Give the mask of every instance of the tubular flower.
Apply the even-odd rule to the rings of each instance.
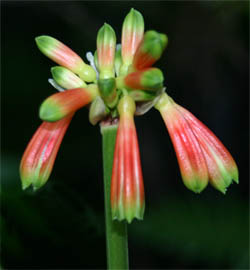
[[[238,171],[237,166],[234,160],[229,152],[217,137],[200,121],[192,114],[188,111],[179,105],[175,104],[176,108],[182,113],[186,120],[192,128],[193,131],[196,136],[199,143],[203,151],[204,155],[206,159],[208,170],[210,183],[217,189],[223,193],[225,193],[227,188],[232,182],[233,179],[237,183],[239,182],[238,177]]]
[[[144,190],[142,173],[140,159],[137,137],[133,116],[135,111],[135,104],[132,98],[128,96],[124,96],[120,101],[118,107],[120,118],[117,134],[115,147],[111,185],[111,196],[112,218],[120,220],[126,219],[130,223],[133,218],[142,219],[144,212]]]
[[[41,119],[45,121],[49,121],[52,122],[57,121],[61,119],[74,111],[79,109],[92,101],[97,95],[97,89],[95,85],[89,85],[85,88],[79,88],[73,89],[63,92],[57,93],[51,96],[44,101],[41,106],[39,114]]]
[[[114,63],[116,44],[116,36],[114,31],[112,27],[109,25],[105,23],[103,27],[99,30],[97,37],[97,48],[98,64],[98,68],[100,72],[100,78],[103,79],[107,78],[114,77]]]
[[[88,82],[91,82],[95,80],[96,73],[92,67],[84,63],[84,61],[74,52],[68,47],[56,39],[49,36],[40,36],[36,38],[36,42],[38,47],[42,53],[43,53],[52,60],[60,65],[65,67],[77,74],[84,80]]]
[[[140,43],[143,38],[144,30],[144,21],[142,16],[139,12],[132,8],[131,10],[125,18],[123,23],[122,32],[122,44],[121,51],[123,64],[121,67],[120,71],[121,75],[126,74],[130,65],[132,64],[133,58],[136,51]]]
[[[156,31],[151,30],[146,32],[143,38],[136,51],[133,61],[133,68],[136,70],[140,70],[145,68],[150,67],[160,58],[163,52],[167,45],[168,40],[166,35],[164,34],[157,33]]]
[[[152,66],[161,56],[168,42],[167,36],[152,30],[144,32],[144,21],[142,15],[132,8],[123,21],[121,44],[116,44],[116,35],[112,27],[105,23],[98,32],[96,43],[97,47],[94,54],[87,52],[86,57],[90,64],[86,64],[78,55],[60,41],[48,36],[39,36],[36,40],[37,45],[41,52],[61,66],[51,68],[52,78],[48,81],[60,92],[48,97],[41,105],[39,113],[40,118],[44,121],[33,136],[23,156],[20,167],[21,180],[24,189],[32,185],[36,190],[44,185],[49,177],[62,139],[75,112],[82,107],[89,104],[89,122],[94,125],[100,122],[102,128],[107,128],[103,134],[107,134],[111,130],[116,131],[117,125],[113,123],[119,123],[116,137],[111,182],[106,185],[111,187],[110,193],[111,211],[113,219],[124,220],[130,223],[135,218],[142,220],[145,206],[144,197],[144,188],[137,137],[134,119],[134,115],[139,116],[143,115],[153,107],[160,111],[175,149],[183,181],[187,188],[197,193],[201,192],[209,182],[217,189],[224,193],[233,180],[238,184],[238,172],[236,164],[230,154],[215,135],[204,125],[188,111],[175,103],[165,92],[163,71]],[[112,133],[112,141],[115,133]]]
[[[20,172],[22,183],[23,190],[32,185],[35,190],[43,186],[47,181],[51,173],[56,157],[58,151],[63,138],[66,131],[71,121],[73,114],[72,114],[61,120],[54,123],[43,122],[37,130],[30,141],[23,155],[20,166]]]
[[[162,73],[160,69],[156,68],[148,68],[146,69],[130,73],[127,75],[118,77],[116,81],[118,89],[119,88],[125,88],[129,90],[139,89],[144,90],[148,90],[155,91],[161,89],[163,86],[163,82],[164,78]]]
[[[214,134],[210,130],[188,111],[176,103],[164,93],[160,98],[156,106],[156,107],[160,112],[168,130],[175,149],[182,176],[185,185],[190,189],[198,193],[202,191],[207,186],[208,179],[215,188],[224,193],[233,180],[238,183],[238,172],[236,164],[228,151]]]

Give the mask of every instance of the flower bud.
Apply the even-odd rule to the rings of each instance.
[[[30,141],[23,155],[20,166],[20,173],[22,184],[22,188],[25,189],[31,185],[33,185],[33,189],[37,189],[43,186],[47,181],[51,173],[56,157],[58,151],[62,140],[67,129],[71,121],[73,114],[72,114],[59,121],[53,123],[45,122],[42,123]]]
[[[40,36],[35,39],[38,47],[42,53],[58,64],[65,67],[69,69],[78,75],[79,75],[79,77],[85,81],[90,82],[94,81],[96,78],[96,74],[94,69],[89,65],[85,64],[81,58],[74,52],[68,47],[56,39],[49,36]]]
[[[175,102],[164,93],[160,99],[155,107],[159,110],[162,116],[167,128],[171,139],[174,146],[180,169],[183,181],[187,188],[195,192],[195,193],[199,193],[207,186],[208,182],[208,171],[206,161],[203,152],[199,143],[197,139],[190,126],[183,115],[179,111],[175,106]]]
[[[116,89],[116,83],[115,78],[110,78],[108,79],[99,79],[98,81],[98,85],[100,92],[101,96],[106,104],[111,108],[114,108],[117,103],[118,99],[118,97]]]
[[[130,223],[134,218],[143,219],[144,209],[145,209],[144,194],[144,189],[138,144],[136,131],[133,117],[135,110],[135,104],[132,98],[128,96],[124,96],[119,102],[118,109],[120,117],[116,140],[111,183],[111,205],[112,217],[113,219],[126,220]]]
[[[109,25],[105,23],[98,32],[97,39],[97,45],[98,65],[100,73],[100,79],[106,79],[112,77],[114,77],[114,61],[116,45],[116,36],[114,31],[112,27]]]
[[[160,69],[156,68],[149,68],[142,70],[134,72],[133,72],[125,76],[121,76],[117,78],[116,83],[117,81],[117,88],[121,89],[124,88],[131,90],[135,89],[156,91],[162,88],[164,79],[163,75]]]
[[[59,66],[55,66],[57,67],[52,67],[51,70],[52,76],[55,82],[62,87],[66,89],[82,88],[87,86],[85,82],[72,72],[66,68]]]
[[[144,21],[142,16],[141,13],[132,8],[125,18],[123,23],[122,32],[122,52],[123,66],[121,67],[122,71],[122,75],[126,75],[126,71],[130,64],[132,64],[133,58],[138,46],[141,41],[143,37],[144,29]]]
[[[57,121],[63,118],[69,114],[77,110],[91,102],[98,94],[97,85],[89,85],[85,88],[78,88],[65,91],[54,94],[46,99],[41,105],[40,108],[39,115],[42,120],[52,122]]]
[[[166,35],[165,34],[161,34],[155,31],[151,30],[146,32],[142,41],[138,47],[135,54],[133,61],[133,67],[135,70],[139,70],[145,68],[151,67],[161,56],[163,52],[166,47],[168,40]]]

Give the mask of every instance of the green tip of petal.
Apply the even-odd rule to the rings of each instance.
[[[116,41],[116,37],[115,32],[111,26],[109,24],[105,23],[104,24],[100,29],[98,32],[97,39],[97,46],[113,44],[111,45],[115,46]]]
[[[39,112],[39,116],[41,120],[51,122],[57,121],[61,119],[65,116],[61,111],[59,107],[53,104],[51,104],[45,101],[41,106]]]
[[[31,183],[24,180],[22,180],[22,190],[24,190],[28,188],[31,184]]]
[[[133,8],[132,7],[130,11],[127,15],[124,20],[124,26],[129,28],[131,29],[133,27],[143,28],[144,30],[144,20],[142,14],[138,11]]]
[[[143,87],[147,88],[151,90],[158,90],[163,87],[164,76],[163,75],[160,69],[154,68],[147,71],[143,74],[143,75],[141,83],[142,83]]]
[[[232,174],[233,181],[238,184],[239,184],[239,175],[237,167],[236,167],[233,173]]]
[[[190,190],[197,194],[201,193],[206,187],[208,183],[209,182],[203,180],[197,179],[191,179],[185,180],[187,179],[183,178],[183,181],[186,187]]]
[[[150,30],[145,33],[143,42],[142,46],[142,50],[146,53],[150,54],[151,56],[157,60],[160,58],[163,52],[166,47],[168,40],[166,35],[165,34],[161,34],[153,30]]]
[[[47,55],[49,51],[48,50],[55,46],[55,45],[58,41],[55,39],[49,36],[43,35],[44,36],[39,36],[35,38],[35,41],[39,49],[46,55]]]

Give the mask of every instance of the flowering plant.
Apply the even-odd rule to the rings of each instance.
[[[78,55],[60,41],[48,36],[41,36],[36,38],[36,43],[41,52],[59,65],[51,69],[52,77],[49,81],[59,92],[46,99],[42,104],[39,111],[39,115],[43,122],[34,135],[28,145],[21,160],[20,171],[23,190],[32,185],[35,190],[43,186],[47,181],[51,173],[61,142],[75,112],[84,106],[89,105],[89,122],[94,125],[100,122],[103,144],[106,222],[108,258],[110,268],[127,268],[126,241],[126,222],[116,222],[126,220],[129,224],[134,218],[143,219],[145,204],[143,179],[134,116],[142,116],[154,107],[159,111],[165,123],[175,150],[183,181],[186,187],[196,193],[200,193],[209,183],[224,194],[233,180],[238,184],[238,172],[236,164],[231,155],[215,135],[191,113],[176,103],[168,95],[164,86],[164,77],[161,70],[152,66],[161,56],[168,43],[167,35],[152,30],[144,32],[144,21],[142,15],[132,8],[123,22],[121,45],[116,43],[116,35],[111,26],[105,23],[97,33],[97,49],[94,54],[87,52],[87,58],[91,64],[86,64]],[[119,238],[118,232],[122,235],[123,240]]]

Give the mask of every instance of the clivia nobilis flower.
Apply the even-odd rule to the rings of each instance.
[[[41,52],[59,65],[51,68],[53,79],[48,80],[59,92],[52,95],[43,102],[40,108],[39,115],[43,122],[32,138],[23,156],[20,167],[20,172],[23,189],[32,185],[35,189],[42,187],[50,176],[55,159],[64,135],[75,112],[84,106],[89,105],[89,120],[94,125],[100,122],[102,126],[108,122],[118,122],[118,129],[116,137],[111,184],[111,195],[110,200],[113,219],[126,220],[130,223],[134,218],[143,219],[145,206],[143,178],[134,117],[142,115],[154,107],[160,112],[171,138],[176,154],[182,178],[186,187],[196,193],[200,193],[209,183],[224,194],[232,181],[238,182],[238,170],[235,162],[228,151],[214,134],[191,113],[173,101],[165,91],[163,72],[152,65],[160,58],[168,43],[167,35],[151,30],[144,32],[144,21],[142,15],[134,9],[130,10],[124,21],[122,28],[122,38],[121,45],[116,43],[116,36],[112,27],[106,23],[101,27],[97,35],[97,48],[94,54],[87,52],[87,58],[91,64],[86,64],[80,57],[60,41],[48,36],[41,36],[36,38],[36,43]]]

